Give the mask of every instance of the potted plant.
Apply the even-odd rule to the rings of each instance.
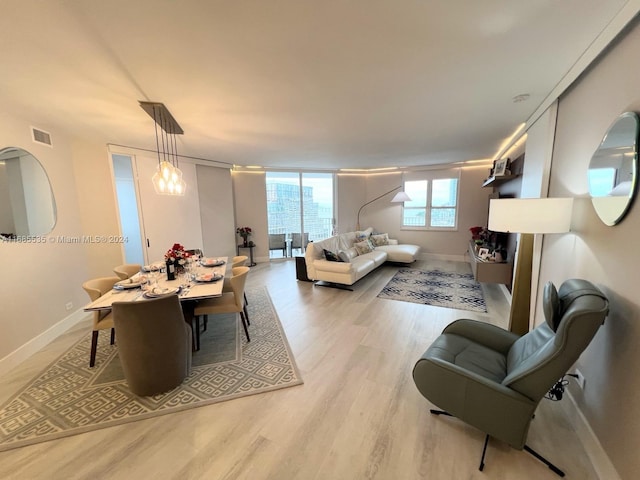
[[[238,235],[242,237],[243,241],[243,246],[246,247],[248,246],[248,238],[251,234],[253,230],[249,227],[244,226],[246,227],[237,227],[236,232]]]

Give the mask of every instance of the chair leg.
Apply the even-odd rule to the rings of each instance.
[[[92,335],[91,347],[90,354],[90,365],[89,363],[90,368],[95,366],[95,363],[97,348],[98,335],[99,331],[97,330],[93,330]]]
[[[194,338],[194,351],[199,351],[200,349],[200,317],[198,316],[194,316],[193,319],[194,324],[192,326],[192,334]]]
[[[545,458],[526,445],[525,444],[524,449],[526,451],[545,464],[550,469],[560,477],[564,477],[565,473]]]
[[[248,330],[244,314],[241,310],[240,315],[241,319],[245,333],[247,340],[247,342],[250,342],[250,339]]]
[[[244,292],[244,296],[245,304],[248,305],[248,301],[247,299],[246,292]]]
[[[111,329],[111,333],[110,344],[113,345],[114,345],[115,341],[115,328],[113,328]]]
[[[244,304],[243,309],[246,319],[248,325],[251,325],[250,319],[248,313],[246,305],[245,306]]]
[[[484,446],[483,448],[482,455],[479,468],[479,471],[483,471],[485,465],[484,461],[488,444],[489,439],[489,435],[487,434],[485,438]]]

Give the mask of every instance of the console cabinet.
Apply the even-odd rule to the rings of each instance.
[[[469,243],[468,251],[473,274],[476,281],[483,283],[498,283],[510,285],[512,278],[512,268],[513,266],[511,262],[490,262],[482,260],[477,254],[475,250],[475,244],[472,242]]]

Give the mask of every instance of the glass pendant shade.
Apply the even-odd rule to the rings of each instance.
[[[169,111],[162,103],[141,101],[140,106],[155,120],[155,132],[158,161],[158,169],[152,178],[154,189],[157,194],[170,195],[184,195],[186,190],[186,183],[183,179],[181,170],[178,167],[178,156],[176,138],[176,134],[184,134],[183,130],[177,123]]]
[[[174,166],[169,162],[164,161],[159,164],[157,172],[153,175],[152,180],[156,194],[173,195],[184,195],[186,190],[186,184],[182,177],[182,173],[178,168]]]

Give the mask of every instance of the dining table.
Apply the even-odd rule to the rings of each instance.
[[[88,312],[111,309],[114,302],[144,301],[150,298],[157,298],[165,293],[170,294],[177,294],[181,304],[185,321],[193,328],[193,313],[198,300],[220,297],[222,293],[225,273],[228,268],[228,257],[211,257],[203,258],[192,264],[187,270],[186,275],[176,275],[175,279],[168,280],[167,275],[159,266],[165,262],[157,262],[143,268],[141,272],[131,277],[130,282],[124,281],[117,282],[112,289],[94,301],[84,306],[84,310]]]

